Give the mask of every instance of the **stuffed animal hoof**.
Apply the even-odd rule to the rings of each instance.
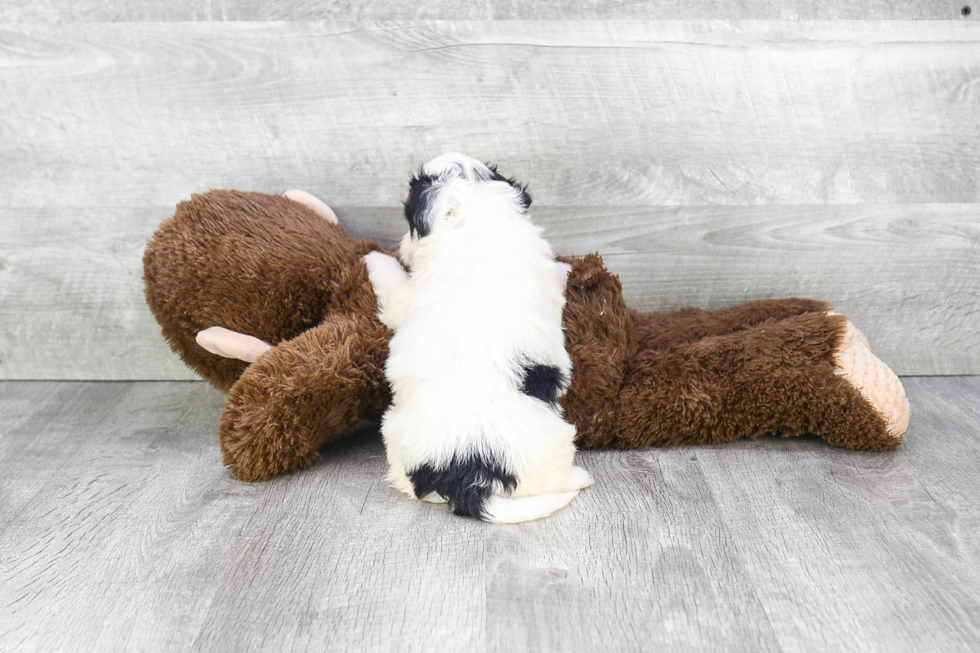
[[[871,348],[870,343],[866,336],[849,321],[847,323],[848,329],[852,332],[854,337],[869,350]],[[825,313],[829,316],[835,316],[842,315],[832,310]]]
[[[887,434],[899,441],[908,428],[910,416],[910,405],[906,397],[903,385],[900,380],[889,367],[874,355],[868,345],[868,340],[847,320],[841,342],[834,356],[836,367],[835,374],[846,379],[879,414],[885,423]]]
[[[333,224],[339,224],[338,218],[332,209],[325,203],[308,192],[296,189],[292,189],[283,193],[284,197],[303,205]]]

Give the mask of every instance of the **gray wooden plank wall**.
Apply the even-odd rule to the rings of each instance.
[[[908,378],[907,389],[915,410],[904,446],[886,453],[837,450],[813,438],[747,440],[707,447],[582,453],[579,458],[597,480],[566,509],[545,520],[514,526],[495,526],[453,516],[442,506],[409,502],[384,483],[384,451],[379,437],[364,432],[325,448],[323,461],[310,471],[260,484],[238,483],[222,468],[214,434],[224,397],[200,383],[3,383],[0,405],[0,650],[12,652],[349,651],[590,652],[594,651],[901,652],[980,650],[980,489],[975,478],[980,456],[980,377]]]
[[[623,279],[629,301],[647,311],[691,305],[715,308],[754,298],[799,295],[828,299],[866,331],[879,354],[901,374],[980,374],[980,32],[975,13],[962,17],[959,4],[940,2],[680,2],[616,4],[609,14],[631,20],[608,20],[597,2],[434,3],[431,15],[522,20],[411,20],[405,2],[342,3],[360,23],[334,21],[318,3],[0,2],[0,379],[192,379],[166,347],[142,299],[140,257],[147,238],[181,198],[212,187],[276,192],[304,187],[334,205],[351,232],[391,243],[401,230],[397,211],[406,176],[421,160],[451,149],[498,162],[504,171],[530,182],[538,218],[562,253],[600,252]]]
[[[963,6],[970,6],[969,0],[793,0],[741,0],[737,2],[721,0],[549,0],[429,0],[421,4],[398,0],[332,0],[328,2],[313,0],[173,0],[166,2],[130,2],[93,0],[0,0],[0,21],[298,21],[330,19],[361,20],[418,20],[422,19],[519,20],[563,19],[718,20],[758,19],[771,20],[817,20],[840,19],[876,20],[949,20],[963,16]]]

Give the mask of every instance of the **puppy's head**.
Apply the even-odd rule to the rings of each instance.
[[[405,265],[410,266],[418,242],[440,228],[463,202],[486,200],[505,201],[515,212],[526,213],[531,204],[531,198],[525,186],[500,174],[495,167],[459,153],[447,153],[436,158],[423,165],[410,181],[403,211],[410,231],[401,240],[400,257]]]

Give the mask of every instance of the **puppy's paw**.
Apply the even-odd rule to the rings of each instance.
[[[573,466],[562,490],[565,491],[571,491],[583,489],[592,485],[594,481],[590,474],[586,469],[577,466]]]
[[[380,298],[382,293],[388,293],[392,287],[405,280],[407,274],[401,264],[396,258],[378,251],[373,251],[364,255],[363,259],[368,269],[369,279],[376,294]]]
[[[568,276],[571,272],[572,268],[571,264],[561,262],[557,262],[557,275],[563,294],[567,287]]]

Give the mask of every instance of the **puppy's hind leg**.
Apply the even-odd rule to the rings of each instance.
[[[579,492],[575,491],[515,498],[509,498],[494,496],[487,502],[483,517],[485,521],[498,524],[518,523],[543,518],[566,506]]]
[[[561,488],[562,492],[573,491],[583,489],[592,485],[594,481],[590,474],[586,469],[577,466],[573,466],[568,476],[565,480]]]

